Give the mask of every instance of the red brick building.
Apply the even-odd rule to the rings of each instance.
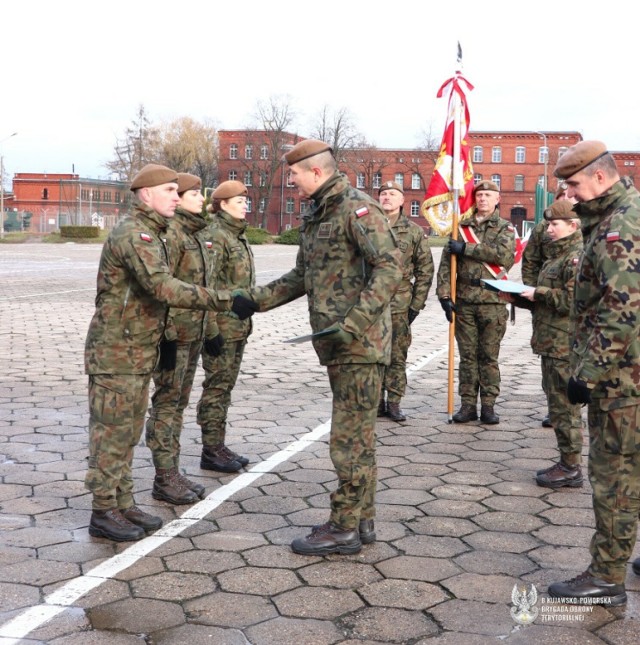
[[[478,182],[483,179],[494,180],[501,188],[501,215],[520,227],[523,220],[533,220],[535,216],[535,199],[536,185],[547,186],[548,191],[554,192],[559,182],[553,177],[553,169],[560,155],[570,146],[582,140],[579,132],[469,132],[468,140],[472,153],[474,179]],[[262,226],[273,233],[297,226],[307,204],[286,181],[286,166],[280,161],[284,150],[304,138],[288,133],[280,133],[277,140],[273,141],[274,133],[258,130],[220,130],[219,135],[219,181],[234,179],[242,181],[248,186],[250,211],[247,216],[251,225]],[[392,180],[402,184],[405,190],[405,213],[426,228],[428,224],[419,212],[438,152],[417,149],[389,149],[367,148],[346,150],[339,160],[339,168],[347,174],[352,184],[375,197],[382,182]],[[640,162],[640,152],[614,152],[621,174],[635,176]]]
[[[25,218],[25,222],[29,221],[29,231],[35,233],[48,233],[56,230],[65,225],[99,225],[105,228],[112,228],[120,215],[126,212],[129,201],[129,193],[127,184],[117,181],[82,178],[75,174],[15,173],[13,180],[13,191],[5,197],[5,220],[15,217],[21,220],[24,214],[31,214]]]

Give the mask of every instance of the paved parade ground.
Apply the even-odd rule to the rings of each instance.
[[[151,498],[154,471],[149,450],[140,444],[133,463],[137,505],[165,519],[163,529],[139,542],[118,544],[89,536],[90,497],[83,484],[87,461],[87,379],[83,371],[84,340],[93,309],[100,245],[0,244],[0,643],[69,645],[289,645],[372,644],[473,645],[533,643],[635,645],[640,642],[640,579],[628,567],[626,608],[550,604],[545,592],[549,582],[570,578],[586,568],[593,523],[590,488],[552,490],[535,485],[535,470],[550,465],[557,455],[553,431],[540,427],[545,411],[538,360],[530,350],[531,317],[519,309],[515,326],[509,325],[501,351],[502,391],[495,408],[502,421],[496,426],[446,423],[448,326],[433,289],[425,309],[414,322],[404,423],[379,420],[378,437],[377,541],[353,556],[304,557],[291,553],[289,542],[327,519],[335,477],[327,450],[331,402],[328,380],[310,344],[288,345],[281,341],[310,332],[305,298],[256,317],[231,407],[228,445],[252,460],[244,471],[230,475],[199,470],[200,440],[194,412],[203,375],[199,370],[185,421],[181,464],[188,476],[206,486],[208,497],[195,505],[174,507]],[[295,246],[267,245],[253,246],[259,283],[267,282],[294,266]],[[537,591],[531,625],[523,625],[511,595],[515,585]],[[433,249],[437,267],[441,249]]]

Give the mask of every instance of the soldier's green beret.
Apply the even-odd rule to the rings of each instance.
[[[189,190],[200,190],[202,183],[200,177],[191,174],[185,173],[178,173],[178,194],[182,194]]]
[[[303,160],[327,151],[332,152],[332,148],[325,142],[313,139],[308,139],[298,143],[288,152],[283,157],[290,166],[295,164]]]
[[[235,180],[229,180],[221,183],[214,191],[211,195],[212,199],[226,200],[235,197],[248,194],[247,187],[242,182]]]
[[[140,188],[157,186],[168,183],[178,183],[178,173],[164,166],[156,164],[147,164],[136,174],[131,183],[130,190],[133,191]]]
[[[474,186],[473,192],[474,196],[477,191],[489,191],[500,192],[499,188],[495,182],[487,180],[483,180]]]
[[[580,171],[601,157],[608,153],[606,146],[602,141],[583,141],[578,143],[571,147],[560,157],[554,170],[554,175],[561,179],[567,179]]]
[[[577,219],[578,215],[573,210],[574,204],[568,200],[560,200],[552,203],[544,212],[544,219],[548,221],[558,219],[566,220]]]
[[[398,191],[404,195],[404,190],[402,186],[396,182],[392,181],[387,181],[381,184],[379,189],[379,193],[385,190],[393,189]]]

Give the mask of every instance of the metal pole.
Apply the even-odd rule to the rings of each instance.
[[[4,173],[3,156],[0,155],[0,239],[4,239],[4,192],[3,177]]]
[[[543,188],[543,208],[547,208],[547,173],[549,153],[546,134],[538,131],[536,133],[543,137],[543,143],[545,152],[544,155],[544,165]]]

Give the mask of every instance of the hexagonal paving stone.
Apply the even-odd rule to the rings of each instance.
[[[442,516],[451,517],[470,518],[487,511],[483,505],[476,502],[471,502],[459,500],[440,499],[436,499],[420,506],[420,509],[428,516]]]
[[[78,564],[33,559],[29,559],[5,566],[0,569],[0,581],[22,583],[43,586],[70,579],[76,577],[81,573]]]
[[[184,603],[185,612],[190,622],[243,629],[250,626],[278,616],[278,613],[270,599],[255,595],[234,594],[222,592],[217,592]]]
[[[360,594],[371,606],[394,607],[415,610],[423,610],[445,601],[449,597],[437,586],[423,582],[412,580],[391,579],[393,580],[384,580],[367,585],[359,590]]]
[[[464,541],[474,549],[481,551],[493,551],[518,553],[522,553],[528,551],[541,545],[541,541],[526,533],[514,533],[498,531],[480,531],[463,537]]]
[[[374,566],[346,560],[344,558],[336,561],[325,561],[300,569],[298,573],[307,584],[314,586],[324,586],[349,589],[356,589],[361,586],[380,579],[381,575]]]
[[[441,558],[449,558],[466,551],[470,548],[458,538],[442,537],[433,537],[425,535],[416,535],[401,539],[394,543],[397,548],[403,551],[408,555],[423,556]]]
[[[447,589],[458,599],[471,600],[500,603],[510,602],[512,592],[515,582],[513,576],[465,573],[449,578],[440,584]]]
[[[441,536],[460,537],[479,530],[477,525],[464,519],[444,517],[427,517],[417,519],[408,523],[407,524],[414,533],[421,534],[426,534],[436,536]]]
[[[344,639],[342,633],[331,622],[311,619],[300,619],[280,617],[254,626],[245,631],[252,645],[331,645]]]
[[[27,585],[11,583],[0,583],[0,606],[3,612],[7,612],[29,606],[36,605],[40,602],[40,592],[38,587]]]
[[[575,571],[585,571],[591,560],[588,548],[584,547],[574,547],[547,545],[529,552],[528,556],[540,566],[544,568],[554,568],[565,569]]]
[[[440,499],[444,498],[449,499],[475,502],[480,501],[492,495],[492,491],[482,487],[467,486],[460,484],[447,484],[434,488],[430,491],[435,497]]]
[[[483,504],[492,509],[498,511],[538,514],[550,507],[545,501],[535,497],[509,496],[495,495],[483,501]]]
[[[225,551],[221,552],[197,550],[192,550],[186,552],[166,557],[165,562],[168,569],[172,571],[200,573],[204,573],[212,575],[218,574],[221,572],[236,569],[242,567],[245,563],[239,554]]]
[[[293,553],[290,546],[278,545],[273,544],[252,549],[244,552],[243,555],[247,563],[252,566],[261,567],[270,567],[294,569],[300,567],[307,566],[312,562],[318,561],[321,557],[313,558]]]
[[[568,526],[545,526],[533,533],[539,540],[548,544],[581,547],[588,547],[594,532],[594,529],[586,527]]]
[[[503,604],[495,604],[470,600],[453,599],[445,602],[429,610],[444,630],[458,632],[458,642],[463,645],[466,632],[498,636],[509,634],[514,629],[514,622],[510,615],[508,605],[510,598]]]
[[[535,569],[535,564],[523,554],[503,553],[492,551],[480,552],[482,551],[474,551],[457,556],[454,560],[457,565],[463,569],[472,573],[491,574],[501,573],[518,577]]]
[[[282,615],[303,618],[310,618],[332,620],[347,613],[354,611],[365,605],[354,591],[346,589],[330,589],[322,587],[303,587],[280,595],[274,598],[273,601]]]
[[[134,596],[164,600],[182,601],[213,592],[217,588],[210,576],[189,573],[165,572],[133,581],[131,585]]]
[[[89,609],[87,613],[93,629],[106,629],[125,632],[133,634],[148,633],[184,624],[185,618],[181,607],[175,603],[149,599],[129,599]]]
[[[484,529],[495,531],[503,531],[519,533],[529,533],[544,525],[544,522],[539,518],[523,513],[513,513],[498,511],[482,514],[473,520]]]
[[[154,645],[198,645],[203,643],[207,643],[223,645],[246,645],[247,641],[241,631],[232,629],[225,629],[208,626],[196,625],[182,625],[182,626],[161,631],[153,634],[153,641]]]
[[[220,588],[229,592],[244,593],[271,596],[296,587],[301,584],[294,572],[284,569],[245,567],[241,569],[221,573],[218,577]]]
[[[353,636],[360,639],[369,639],[385,643],[405,643],[423,637],[439,633],[439,627],[421,611],[406,611],[394,608],[376,607],[371,607],[363,610],[359,610],[347,616],[340,621]]]
[[[436,582],[448,578],[461,572],[461,569],[447,558],[433,558],[406,556],[402,555],[397,557],[386,560],[377,564],[376,567],[386,578],[395,578],[413,580],[421,580],[429,582]]]

